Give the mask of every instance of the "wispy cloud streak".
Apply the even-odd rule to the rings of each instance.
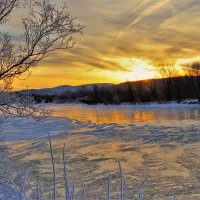
[[[118,38],[118,39],[123,36],[123,35],[128,29],[132,27],[136,24],[143,20],[143,19],[147,17],[157,10],[171,1],[172,0],[161,0],[155,3],[151,6],[146,9],[135,19],[130,23],[119,33]]]

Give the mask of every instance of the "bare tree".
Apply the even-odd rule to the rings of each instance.
[[[189,73],[191,82],[197,98],[198,98],[198,102],[200,102],[200,63],[198,62],[194,62],[196,63],[192,63],[189,67],[189,71],[188,69]]]
[[[15,103],[19,104],[24,103],[22,107],[26,106],[33,105],[33,100],[29,97],[25,99],[31,101],[25,103],[25,101],[9,93],[12,89],[12,83],[14,78],[18,77],[25,72],[29,72],[30,69],[36,66],[45,58],[49,55],[49,53],[59,49],[65,49],[72,48],[74,45],[73,35],[77,33],[82,33],[83,26],[75,22],[75,18],[71,16],[67,9],[67,5],[65,4],[59,8],[48,0],[30,0],[26,1],[22,0],[1,0],[0,5],[0,25],[4,26],[9,19],[10,15],[13,15],[14,10],[24,6],[27,11],[27,16],[22,18],[23,33],[21,36],[21,43],[15,41],[9,33],[4,33],[0,31],[0,90],[1,94],[0,111],[4,113],[8,112],[10,114],[10,109],[8,109],[8,105]],[[28,108],[29,112],[28,115],[32,112]],[[9,106],[13,109],[17,107]]]
[[[72,48],[74,44],[73,35],[76,33],[82,33],[83,26],[75,23],[74,19],[67,10],[66,3],[59,9],[48,0],[36,0],[34,1],[29,1],[25,3],[25,7],[28,11],[28,16],[22,19],[23,30],[22,38],[23,42],[18,45],[14,42],[11,36],[7,33],[0,33],[0,79],[7,83],[10,82],[14,78],[29,70],[31,68],[37,66],[39,62],[48,56],[50,52],[60,49],[65,49]],[[7,4],[7,11],[1,18],[0,25],[4,22],[12,12],[12,11],[16,5],[16,1],[14,1],[12,5],[8,4],[7,0],[3,0],[6,8]]]
[[[165,94],[166,100],[168,101],[172,100],[172,91],[171,91],[174,84],[173,77],[176,77],[178,74],[178,72],[174,63],[168,63],[164,64],[160,64],[156,66],[157,71],[159,75],[159,78],[162,78],[162,88]]]
[[[61,49],[68,49],[73,47],[75,43],[73,38],[74,34],[81,34],[84,27],[74,21],[77,20],[68,12],[67,5],[65,4],[59,7],[54,4],[49,0],[0,0],[0,115],[7,116],[33,117],[37,120],[50,115],[49,110],[40,105],[36,105],[32,96],[28,95],[19,95],[16,93],[12,93],[12,83],[14,79],[26,72],[30,73],[29,70],[35,67],[52,52]],[[9,22],[10,17],[15,14],[15,10],[24,8],[26,10],[25,15],[21,17],[22,34],[21,37],[20,42],[15,40],[11,34],[2,31],[2,27],[6,28],[5,24]],[[4,166],[7,157],[0,155],[0,167]],[[14,184],[11,179],[10,185]],[[2,179],[0,178],[0,184]]]
[[[18,3],[18,1],[16,0],[1,0],[0,3],[0,24],[5,23],[3,22],[7,22],[6,21],[14,9],[15,8],[17,7]]]
[[[135,96],[133,89],[133,86],[130,85],[132,84],[128,81],[125,83],[126,87],[126,94],[128,101],[132,102],[130,103],[135,103],[136,98],[136,94]]]

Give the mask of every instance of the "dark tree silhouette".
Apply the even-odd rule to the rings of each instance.
[[[174,85],[174,81],[173,77],[177,76],[178,73],[176,68],[174,64],[172,63],[167,63],[165,64],[160,64],[156,66],[157,71],[162,79],[162,84],[163,90],[165,94],[166,99],[167,101],[171,101],[172,99],[172,88]]]

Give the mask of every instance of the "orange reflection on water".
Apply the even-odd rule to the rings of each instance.
[[[85,122],[89,122],[88,121],[99,124],[112,123],[118,123],[116,124],[125,123],[131,123],[135,121],[140,121],[144,122],[147,121],[156,120],[156,116],[154,112],[152,111],[148,111],[144,112],[131,110],[118,109],[102,108],[104,109],[92,107],[84,107],[74,106],[71,106],[67,107],[62,107],[62,110],[59,106],[54,108],[55,114],[55,116],[67,117],[71,119],[78,120]]]
[[[123,123],[146,122],[154,121],[179,120],[177,121],[184,120],[200,120],[200,108],[183,108],[181,109],[167,108],[157,107],[159,108],[134,107],[110,106],[93,106],[71,105],[64,105],[62,106],[54,106],[53,108],[55,112],[54,116],[67,117],[71,119],[80,121],[85,122],[91,122],[99,124],[112,123],[123,124]]]
[[[133,117],[134,121],[143,121],[143,122],[147,121],[151,121],[156,119],[155,113],[151,112],[135,112]]]

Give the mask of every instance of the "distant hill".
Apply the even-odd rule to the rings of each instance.
[[[76,86],[65,85],[52,88],[35,89],[25,90],[18,91],[18,92],[23,93],[27,93],[35,95],[59,95],[63,93],[63,92],[70,91],[74,92],[81,88],[90,89],[91,89],[96,86],[101,88],[105,88],[109,87],[114,86],[114,84],[102,83],[100,84],[88,84]]]

